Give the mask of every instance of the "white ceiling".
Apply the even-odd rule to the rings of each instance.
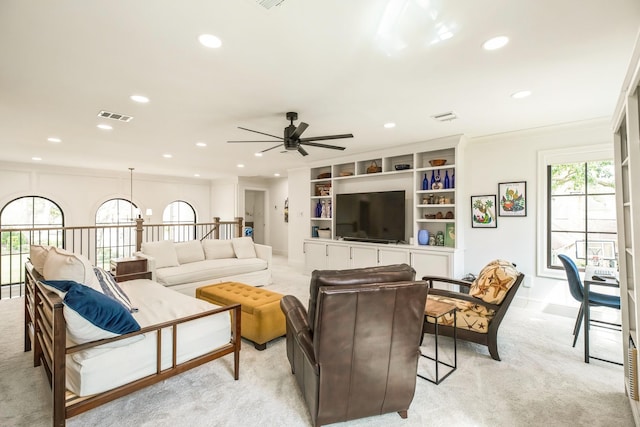
[[[615,106],[640,25],[640,0],[288,0],[268,10],[252,0],[113,0],[106,2],[79,0],[40,1],[2,0],[0,7],[0,161],[30,162],[35,155],[45,164],[101,168],[146,173],[213,178],[221,175],[264,176],[342,154],[333,150],[308,147],[309,157],[276,149],[257,159],[253,154],[278,143],[226,144],[227,140],[265,140],[263,136],[236,129],[240,126],[282,136],[286,111],[296,111],[309,126],[303,136],[354,133],[354,138],[327,142],[345,146],[344,155],[461,133],[471,137],[610,116]],[[480,47],[484,41],[499,34],[511,38],[505,49],[489,52]],[[100,109],[134,116],[128,124],[97,118]],[[205,32],[221,38],[222,48],[206,49],[196,39]],[[429,116],[453,110],[460,118],[443,124]],[[443,24],[454,34],[450,39],[432,44]],[[128,99],[131,94],[145,94],[152,101],[139,105]],[[529,98],[514,100],[509,94],[526,89],[533,92]],[[106,122],[113,125],[113,131],[101,131],[95,125]],[[63,140],[56,145],[46,140],[53,135]],[[385,122],[396,122],[395,129],[383,129]],[[207,142],[208,148],[195,147],[197,141]]]

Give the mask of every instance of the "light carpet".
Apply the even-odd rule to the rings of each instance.
[[[503,321],[499,335],[500,363],[491,359],[485,347],[463,342],[458,344],[458,370],[438,386],[418,378],[413,402],[404,421],[395,413],[335,424],[344,427],[490,426],[633,426],[633,418],[624,391],[622,367],[595,361],[583,363],[582,346],[571,347],[573,319],[512,306]],[[311,420],[287,361],[284,337],[269,343],[266,351],[258,352],[245,340],[241,353],[240,380],[234,381],[232,375],[232,355],[227,356],[67,420],[67,426],[242,426],[253,425],[276,426],[310,426]],[[51,426],[51,410],[49,386],[42,369],[32,367],[32,352],[23,352],[23,299],[0,300],[0,426]],[[273,291],[297,296],[307,304],[309,278],[286,266],[284,260],[275,260]],[[620,333],[592,331],[593,352],[601,356],[621,360]],[[421,357],[419,369],[422,374],[433,375],[433,363]],[[452,341],[444,337],[440,342],[444,359],[450,356]],[[433,351],[433,339],[427,335],[422,349],[425,353]]]

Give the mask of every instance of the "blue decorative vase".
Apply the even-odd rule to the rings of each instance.
[[[444,187],[445,189],[449,189],[450,187],[450,181],[448,173],[448,171],[445,172]]]
[[[429,231],[425,229],[422,229],[418,231],[418,243],[421,245],[428,245],[429,239]]]
[[[429,188],[429,181],[427,177],[427,175],[425,172],[424,177],[422,183],[422,190],[428,190]]]

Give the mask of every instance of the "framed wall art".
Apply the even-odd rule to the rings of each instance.
[[[498,212],[499,216],[510,216],[523,217],[527,215],[526,196],[526,181],[517,182],[499,183],[499,207]]]
[[[497,228],[496,203],[496,195],[482,195],[480,196],[471,196],[472,224],[473,228]]]

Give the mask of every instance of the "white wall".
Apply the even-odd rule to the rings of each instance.
[[[287,178],[270,179],[269,194],[270,204],[267,205],[270,212],[270,219],[268,223],[268,228],[270,231],[270,245],[274,254],[283,255],[288,255],[288,245],[289,223],[284,221],[284,208],[285,200],[289,197],[288,182]]]
[[[462,223],[465,227],[465,271],[477,273],[490,259],[503,258],[513,261],[526,276],[526,284],[532,287],[520,289],[517,296],[534,306],[556,312],[560,309],[555,305],[578,306],[570,295],[566,281],[536,276],[536,262],[538,243],[537,216],[539,197],[545,197],[545,188],[538,188],[538,155],[540,151],[574,147],[577,151],[582,147],[604,144],[612,144],[612,134],[607,120],[597,120],[565,125],[515,132],[480,138],[470,139],[465,151],[465,162],[463,170],[456,176],[458,187],[462,192],[462,200],[469,203],[472,195],[498,194],[498,182],[527,181],[527,217],[498,217],[497,228],[471,228],[471,220]],[[470,218],[470,206],[465,206],[464,214]]]
[[[98,207],[107,200],[114,198],[123,198],[128,200],[131,196],[129,171],[110,171],[76,168],[62,168],[53,166],[0,162],[0,208],[12,200],[20,197],[36,195],[50,199],[60,206],[65,216],[65,225],[72,226],[95,225],[95,214]],[[210,209],[210,182],[206,180],[149,175],[133,172],[133,202],[141,211],[143,215],[148,207],[153,209],[152,222],[161,222],[163,209],[174,200],[183,200],[192,205],[196,211],[199,221],[210,221],[212,217]]]

